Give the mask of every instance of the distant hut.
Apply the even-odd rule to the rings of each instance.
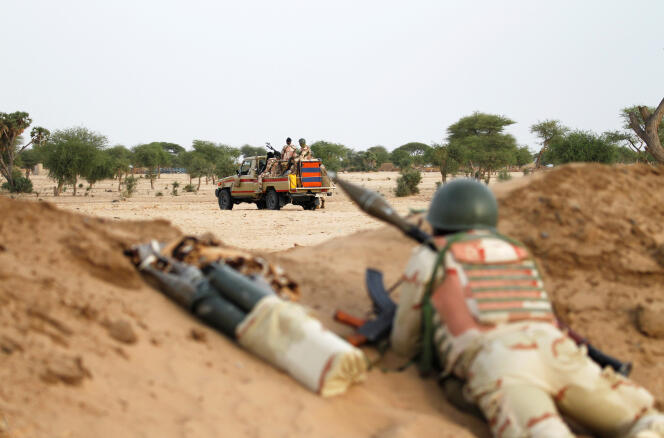
[[[378,171],[397,171],[398,169],[393,163],[389,162],[385,162],[379,167]]]

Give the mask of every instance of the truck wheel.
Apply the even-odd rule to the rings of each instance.
[[[218,199],[218,203],[221,210],[230,210],[233,208],[233,204],[230,193],[228,189],[223,189],[225,190],[221,190]]]
[[[266,197],[266,201],[265,199],[267,209],[272,210],[279,210],[281,207],[280,203],[279,196],[274,189],[271,189],[267,192]]]
[[[256,205],[259,210],[266,209],[266,203],[265,199],[261,199],[261,200],[256,201]]]
[[[314,198],[302,204],[303,208],[306,210],[314,210],[318,208],[320,204],[320,200],[316,197],[314,197]]]

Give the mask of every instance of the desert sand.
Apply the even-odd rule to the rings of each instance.
[[[337,237],[348,235],[357,231],[378,228],[381,224],[358,210],[338,188],[332,196],[325,196],[326,208],[315,211],[303,211],[302,207],[289,204],[279,211],[257,210],[255,205],[246,203],[235,205],[232,211],[220,211],[214,193],[216,185],[203,179],[198,193],[185,193],[182,189],[189,181],[188,175],[164,174],[155,181],[154,190],[150,189],[149,180],[140,178],[135,195],[121,202],[116,182],[109,180],[98,183],[88,192],[84,189],[88,185],[85,181],[74,198],[71,188],[57,198],[53,196],[53,182],[44,175],[33,176],[32,180],[37,194],[20,196],[48,201],[63,209],[116,220],[137,220],[164,218],[187,233],[196,235],[211,231],[229,245],[263,251],[283,250],[296,245],[310,246]],[[348,180],[384,194],[401,214],[406,214],[412,209],[425,209],[435,188],[435,182],[442,180],[438,172],[424,172],[419,195],[406,198],[395,198],[393,192],[398,176],[398,172],[346,173]],[[176,180],[180,185],[177,196],[172,195],[172,184]],[[522,176],[520,172],[514,174],[516,178]]]
[[[121,251],[131,245],[151,239],[168,240],[184,234],[211,232],[226,244],[251,250],[284,267],[301,286],[302,302],[312,308],[329,328],[344,335],[349,329],[332,322],[331,313],[339,307],[361,316],[367,314],[370,306],[362,284],[365,267],[383,269],[388,286],[398,279],[415,243],[358,211],[340,191],[328,199],[325,210],[309,211],[290,206],[280,211],[259,211],[246,203],[224,213],[216,206],[212,185],[202,185],[200,193],[168,196],[167,183],[183,176],[162,176],[155,186],[165,194],[158,198],[143,179],[134,198],[117,202],[116,182],[100,183],[88,195],[52,197],[51,182],[40,176],[34,178],[40,195],[21,196],[19,201],[0,196],[0,437],[283,437],[409,437],[413,436],[488,437],[488,430],[481,420],[456,410],[445,400],[433,379],[421,379],[413,366],[402,372],[392,371],[403,362],[389,354],[370,372],[368,381],[335,398],[323,399],[303,388],[287,376],[240,349],[229,340],[197,322],[141,279]],[[664,171],[646,166],[573,165],[492,185],[501,206],[500,230],[525,242],[544,267],[545,280],[559,316],[605,351],[634,364],[633,379],[653,392],[661,409],[664,398],[664,349],[662,313],[664,272],[664,206],[660,200]],[[440,175],[425,173],[420,195],[396,199],[390,193],[396,173],[345,174],[349,180],[383,192],[401,214],[427,207]],[[377,359],[376,350],[366,347],[367,355]]]

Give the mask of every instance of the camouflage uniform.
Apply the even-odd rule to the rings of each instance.
[[[258,177],[259,190],[262,183],[263,178],[269,176],[277,176],[279,172],[279,163],[276,158],[272,157],[267,160],[266,166],[264,170]]]
[[[291,145],[286,144],[283,148],[281,153],[282,157],[281,160],[286,161],[288,161],[295,156],[295,148]]]
[[[653,397],[648,391],[608,367],[603,370],[587,356],[587,352],[559,330],[535,263],[523,246],[487,230],[436,238],[438,247],[445,248],[439,255],[424,246],[415,250],[405,273],[391,339],[394,351],[412,357],[419,343],[425,352],[434,350],[445,374],[453,374],[466,380],[464,395],[481,408],[495,437],[573,437],[557,410],[601,436],[652,438],[664,438],[664,416],[655,410]],[[426,285],[431,277],[433,286],[428,293]]]
[[[497,221],[497,202],[486,186],[476,181],[457,180],[444,185],[434,196],[426,218],[435,230],[437,253],[424,245],[414,251],[405,273],[391,335],[391,345],[396,352],[412,357],[420,349],[421,366],[426,369],[436,356],[445,376],[452,374],[466,381],[464,397],[480,407],[495,437],[574,437],[559,412],[600,436],[646,438],[664,438],[664,415],[655,410],[653,397],[648,391],[607,367],[603,370],[587,356],[586,346],[579,346],[559,328],[535,261],[523,245],[494,231]]]
[[[312,159],[314,158],[311,150],[308,145],[305,144],[301,149],[300,149],[298,158],[301,160],[307,160]]]

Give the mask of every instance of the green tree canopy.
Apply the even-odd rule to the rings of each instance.
[[[84,177],[91,187],[97,182],[105,179],[114,178],[114,165],[112,157],[108,152],[108,150],[100,150],[95,155],[90,165],[82,176]]]
[[[34,127],[31,131],[31,141],[20,147],[20,135],[31,125],[32,120],[27,112],[19,112],[5,113],[0,112],[0,174],[7,180],[7,184],[10,190],[14,190],[14,177],[16,174],[14,171],[14,163],[17,155],[32,144],[39,145],[43,144],[48,138],[50,133],[47,129],[40,127]]]
[[[370,171],[376,169],[376,157],[374,153],[370,151],[356,151],[348,149],[346,157],[344,161],[344,168],[353,171]]]
[[[143,167],[147,169],[147,176],[149,177],[151,185],[151,189],[154,189],[154,179],[160,174],[160,168],[166,164],[170,158],[168,153],[157,143],[149,143],[135,146],[132,150],[133,164],[139,167]]]
[[[380,167],[384,163],[390,161],[390,154],[385,147],[379,145],[371,147],[366,151],[373,153],[375,157],[376,161],[376,167]]]
[[[22,169],[26,169],[26,175],[29,179],[30,173],[35,166],[42,162],[42,154],[41,150],[38,146],[34,146],[28,149],[24,149],[17,157],[17,161]]]
[[[244,144],[240,149],[241,154],[243,157],[258,156],[266,155],[266,149],[263,147],[253,146],[248,144]]]
[[[573,162],[588,162],[613,163],[618,159],[616,145],[606,139],[591,132],[577,130],[569,133],[563,136],[552,139],[547,150],[543,153],[543,163],[561,164]]]
[[[177,144],[168,142],[154,142],[161,146],[163,150],[173,156],[176,156],[186,150],[185,148]]]
[[[82,127],[76,127],[56,131],[44,145],[42,150],[44,167],[49,170],[49,177],[57,182],[56,196],[61,193],[64,184],[74,184],[73,194],[76,195],[76,184],[79,176],[89,176],[97,160],[97,156],[107,145],[107,137]]]
[[[182,161],[190,179],[190,185],[192,178],[198,178],[198,186],[197,190],[200,189],[201,181],[201,177],[205,176],[209,173],[211,168],[214,168],[214,164],[207,159],[205,155],[200,152],[194,151],[187,151],[182,154]]]
[[[138,145],[133,148],[133,157],[137,166],[148,168],[151,181],[151,186],[155,173],[158,178],[161,172],[161,168],[170,166],[175,156],[175,155],[168,151],[170,150],[174,144],[159,142],[153,142],[151,143]]]
[[[233,173],[237,167],[237,160],[241,154],[240,150],[227,145],[214,143],[215,142],[200,140],[194,140],[192,144],[193,150],[195,152],[205,160],[207,164],[203,175],[207,177],[212,177],[213,181],[215,177],[222,177],[227,176]]]
[[[122,145],[118,145],[106,150],[106,152],[109,158],[112,176],[118,179],[118,191],[121,191],[122,181],[123,176],[129,173],[131,165],[133,161],[132,152]]]
[[[637,105],[622,109],[620,115],[623,120],[624,138],[628,147],[638,153],[639,157],[639,161],[648,162],[653,162],[657,161],[655,154],[661,156],[663,152],[661,146],[664,142],[664,124],[661,123],[662,111],[661,105],[664,105],[664,99],[657,108]],[[650,134],[647,128],[648,124],[649,121],[652,128],[652,133]],[[650,138],[651,146],[644,140]],[[660,121],[657,120],[658,116]]]
[[[445,183],[448,175],[454,175],[459,169],[460,163],[450,151],[449,145],[443,144],[444,145],[436,144],[428,151],[427,161],[438,167],[441,173],[443,183]]]
[[[517,166],[524,166],[533,162],[533,155],[530,151],[527,146],[522,146],[517,149],[515,157]]]
[[[542,147],[536,158],[536,167],[539,168],[542,164],[542,157],[552,140],[564,136],[570,129],[564,126],[557,120],[548,119],[534,124],[530,127],[530,131],[538,136],[542,142]]]
[[[461,164],[471,171],[476,178],[483,179],[488,182],[492,172],[509,165],[516,163],[516,157],[517,147],[515,138],[511,135],[503,132],[505,127],[515,123],[511,119],[498,115],[476,112],[471,115],[462,118],[447,129],[449,149],[448,153]]]
[[[314,156],[321,159],[323,164],[330,170],[337,171],[345,167],[348,161],[348,153],[352,150],[341,144],[324,141],[317,141],[310,146]]]
[[[413,165],[420,166],[426,164],[431,164],[431,162],[427,160],[430,159],[430,146],[426,144],[418,142],[412,142],[403,145],[393,150],[390,156],[392,162],[399,167],[406,167],[409,165]]]

